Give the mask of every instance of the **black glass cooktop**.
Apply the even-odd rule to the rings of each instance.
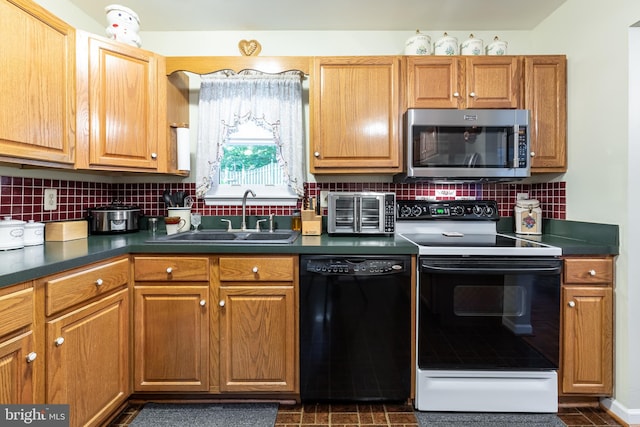
[[[472,234],[450,233],[421,233],[417,234],[402,234],[405,238],[420,246],[437,247],[484,247],[507,248],[517,248],[521,247],[536,248],[543,248],[547,246],[535,242],[497,234]]]

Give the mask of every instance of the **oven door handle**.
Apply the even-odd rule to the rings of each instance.
[[[420,263],[421,271],[443,274],[457,274],[461,273],[468,274],[528,274],[549,275],[560,274],[562,269],[562,262],[556,259],[550,260],[535,260],[507,259],[483,260],[424,260]]]

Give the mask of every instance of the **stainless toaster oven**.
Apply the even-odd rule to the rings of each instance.
[[[327,196],[327,230],[329,234],[366,234],[370,235],[377,234],[393,234],[395,230],[395,193],[369,192],[329,192]]]

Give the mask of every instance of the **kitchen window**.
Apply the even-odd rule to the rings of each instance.
[[[209,205],[240,205],[245,189],[252,189],[257,197],[250,200],[253,204],[294,205],[303,194],[303,185],[306,169],[304,144],[301,72],[290,72],[273,75],[252,71],[244,71],[237,74],[227,70],[202,77],[200,92],[198,133],[196,163],[197,194]]]

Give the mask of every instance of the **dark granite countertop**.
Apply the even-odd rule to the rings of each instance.
[[[47,242],[43,245],[34,246],[0,252],[0,287],[35,279],[116,256],[133,253],[214,254],[240,253],[253,254],[320,254],[339,255],[362,254],[418,254],[417,247],[400,236],[379,236],[331,237],[326,234],[319,236],[301,236],[292,244],[255,245],[237,244],[162,244],[146,242],[153,237],[147,230],[134,233],[115,235],[92,235],[87,238],[63,242]],[[569,221],[545,220],[543,224],[544,235],[540,236],[520,236],[561,248],[564,255],[617,255],[619,248],[618,225],[585,223]],[[503,217],[498,224],[498,231],[507,234],[513,234],[513,221]]]

